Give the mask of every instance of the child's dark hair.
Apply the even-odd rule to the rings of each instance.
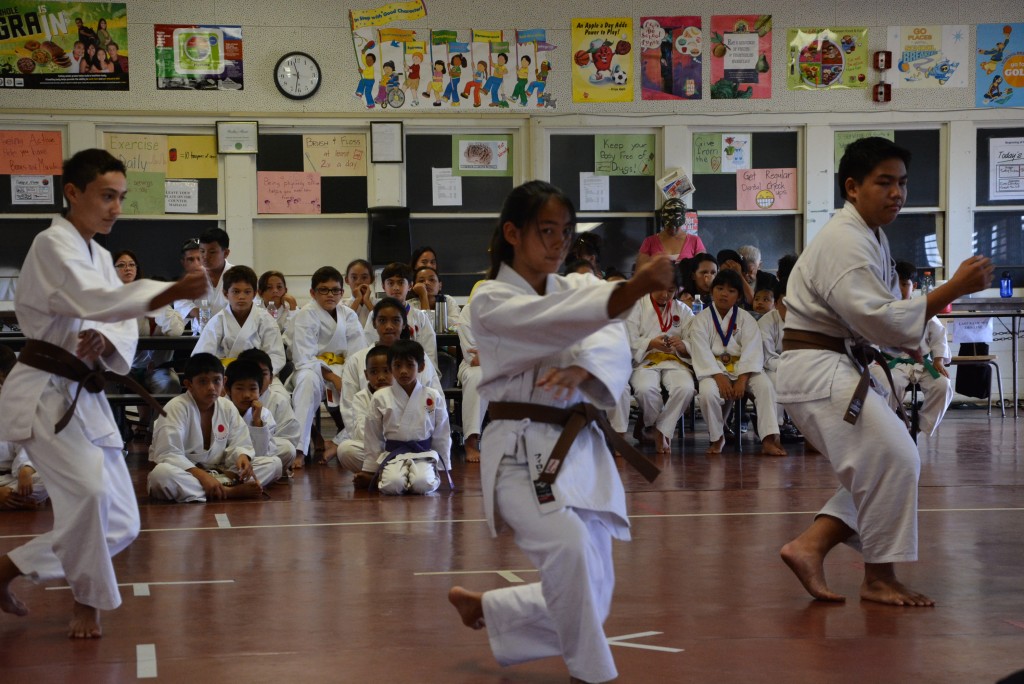
[[[711,287],[712,291],[715,287],[722,286],[734,289],[742,295],[744,290],[743,285],[743,279],[741,275],[735,271],[730,269],[725,269],[718,272],[712,282]]]
[[[523,55],[520,60],[525,59],[528,65],[532,63],[532,60],[529,55]]]
[[[80,151],[63,162],[62,180],[65,185],[70,183],[80,190],[84,192],[87,186],[98,177],[110,172],[118,172],[126,176],[126,169],[124,163],[105,150],[93,148]]]
[[[493,234],[489,249],[491,263],[487,278],[495,279],[503,263],[511,265],[514,255],[514,247],[506,241],[504,234],[504,224],[509,222],[521,229],[536,221],[538,216],[548,201],[555,199],[567,209],[572,227],[575,231],[576,211],[571,199],[557,187],[545,181],[533,180],[514,188],[505,199],[497,225]]]
[[[375,303],[370,317],[371,325],[375,323],[378,315],[384,308],[393,308],[399,311],[402,319],[402,331],[400,335],[400,339],[410,339],[412,334],[408,324],[408,315],[405,305],[398,300],[392,297],[383,297]]]
[[[230,241],[227,232],[220,228],[214,227],[215,228],[210,228],[203,232],[199,239],[200,244],[206,244],[217,243],[225,250],[229,249]]]
[[[410,268],[415,268],[417,263],[424,253],[429,253],[427,252],[434,254],[436,262],[437,253],[435,249],[428,245],[423,245],[414,250],[410,259],[409,264]]]
[[[412,284],[414,275],[409,265],[399,262],[393,262],[385,266],[381,273],[381,282],[385,282],[390,278],[401,278]]]
[[[358,265],[362,265],[372,277],[373,273],[373,268],[369,261],[361,258],[353,259],[346,267],[345,272],[345,277],[347,277],[354,266]]]
[[[425,271],[429,271],[439,278],[439,274],[437,269],[433,267],[429,266],[422,266],[415,269],[413,276],[413,283],[420,272]]]
[[[896,261],[894,268],[900,281],[913,280],[917,270],[915,265],[909,261]]]
[[[778,287],[776,283],[765,280],[754,287],[754,296],[762,292],[766,292],[772,295],[775,300]]]
[[[878,137],[868,137],[856,141],[848,145],[840,161],[837,179],[841,196],[845,200],[847,196],[845,184],[847,179],[851,178],[859,185],[880,164],[889,159],[896,158],[902,160],[907,170],[910,170],[911,155],[910,151],[884,138]]]
[[[779,258],[778,262],[777,275],[780,282],[784,285],[787,281],[797,261],[798,256],[794,254],[786,254]]]
[[[393,71],[396,69],[395,62],[391,60],[387,60],[389,61],[384,62],[382,66],[382,68],[390,67]]]
[[[125,249],[124,250],[120,250],[112,255],[112,262],[115,264],[121,256],[129,256],[135,264],[136,270],[135,281],[143,278],[141,266],[137,257],[133,251]]]
[[[0,373],[6,375],[10,373],[17,361],[15,352],[8,346],[0,344]]]
[[[229,390],[236,382],[250,381],[254,381],[258,387],[262,387],[263,375],[262,369],[256,361],[239,358],[229,364],[225,372],[225,385]]]
[[[602,237],[591,232],[584,232],[577,235],[570,249],[570,256],[577,258],[586,258],[592,256],[596,262],[600,260],[602,241]]]
[[[371,348],[367,353],[365,358],[368,364],[370,357],[383,357],[388,358],[389,354],[389,348],[383,345],[378,344]]]
[[[258,287],[258,279],[254,270],[248,266],[241,265],[237,266],[233,266],[225,272],[222,277],[223,282],[222,287],[224,292],[227,293],[231,286],[237,283],[249,284],[255,291]]]
[[[566,262],[565,270],[565,274],[576,273],[580,267],[586,267],[591,274],[597,275],[591,262],[582,258],[577,258]]]
[[[261,349],[255,347],[242,351],[236,359],[255,362],[261,366],[273,371],[273,363],[268,353]]]
[[[422,368],[425,364],[425,355],[423,347],[417,342],[413,340],[399,340],[389,347],[387,353],[389,366],[393,364],[396,360],[413,360]]]
[[[447,71],[444,60],[436,60],[434,64],[436,70],[436,67],[440,66],[442,74],[446,74],[448,72]]]
[[[214,372],[224,374],[224,367],[220,359],[210,353],[200,352],[190,357],[186,363],[183,372],[183,378],[186,380],[192,380],[197,375]]]
[[[688,259],[681,260],[677,266],[677,271],[676,284],[686,292],[692,295],[696,295],[700,294],[697,290],[694,279],[694,277],[701,263],[708,262],[714,263],[717,269],[718,262],[714,255],[706,253],[699,253]]]
[[[269,279],[272,277],[277,277],[281,279],[283,285],[287,288],[285,277],[280,271],[274,270],[269,270],[260,275],[256,286],[257,292],[261,293],[267,290],[269,286]]]
[[[317,269],[311,277],[311,289],[315,289],[320,284],[331,281],[342,283],[343,279],[339,271],[334,266],[324,266]]]

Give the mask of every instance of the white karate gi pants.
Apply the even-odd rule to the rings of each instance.
[[[659,369],[655,368],[639,368],[634,371],[629,381],[642,412],[642,420],[645,427],[654,426],[660,432],[671,439],[682,415],[690,404],[696,392],[693,376],[684,367]],[[662,399],[662,384],[668,393],[667,401]]]
[[[120,605],[121,599],[111,558],[130,545],[139,533],[140,524],[136,498],[121,448],[96,446],[83,432],[79,417],[74,417],[60,434],[54,434],[54,426],[70,403],[62,392],[51,386],[43,394],[33,422],[33,437],[21,444],[46,485],[54,512],[54,526],[52,530],[11,551],[8,556],[21,572],[35,582],[66,578],[76,601],[101,610],[112,610]]]
[[[310,434],[316,413],[324,396],[324,382],[319,365],[312,369],[304,369],[296,370],[293,375],[294,388],[292,392],[292,402],[293,410],[300,427],[300,439],[297,449],[307,456],[311,455],[310,448]]]
[[[32,492],[28,498],[37,505],[46,501],[48,495],[38,471],[32,475]],[[6,487],[16,491],[18,488],[18,472],[13,472],[9,474],[0,475],[0,488]]]
[[[923,402],[918,414],[920,431],[929,436],[934,434],[954,396],[954,387],[949,378],[941,375],[936,379],[922,366],[903,364],[897,364],[891,371],[895,392],[890,398],[890,405],[894,410],[904,398],[908,387],[915,383],[920,384],[923,396]],[[888,389],[888,382],[882,369],[876,365],[871,368],[873,375],[883,388]]]
[[[391,495],[412,494],[428,494],[437,490],[440,485],[437,460],[432,457],[417,457],[413,454],[404,454],[390,461],[382,470],[378,483],[378,487],[381,494]]]
[[[190,502],[206,502],[206,493],[198,479],[188,471],[168,463],[158,463],[151,471],[148,478],[148,494],[155,499],[174,501],[179,503]],[[277,456],[253,457],[251,463],[254,474],[261,487],[266,487],[281,477],[284,468],[281,461]],[[231,472],[237,472],[237,469],[232,467]]]
[[[459,371],[458,378],[462,388],[462,424],[464,436],[478,435],[482,434],[482,427],[483,419],[487,409],[488,402],[479,396],[478,387],[482,377],[482,369],[478,366],[470,366],[462,364]]]
[[[620,433],[625,433],[628,429],[631,401],[632,396],[628,384],[616,402],[615,406],[607,410],[607,416],[610,424],[613,430]]]
[[[917,559],[917,504],[920,461],[918,449],[905,426],[880,394],[869,390],[856,426],[845,422],[844,415],[860,377],[850,361],[843,359],[833,379],[831,396],[823,399],[786,404],[785,409],[804,436],[828,457],[842,486],[818,513],[841,520],[856,533],[846,543],[861,552],[866,563],[882,563],[913,561]]]
[[[338,447],[337,455],[340,467],[344,470],[354,473],[362,472],[364,460],[364,442],[357,440],[348,439],[342,440]]]
[[[539,570],[541,581],[488,591],[483,594],[483,612],[492,651],[499,664],[506,665],[558,655],[563,657],[572,676],[592,683],[615,679],[617,672],[602,626],[609,613],[615,581],[608,519],[597,512],[567,507],[542,515],[538,507],[527,464],[518,464],[514,457],[505,456],[500,463],[496,481],[495,502],[502,517],[515,533],[515,542]]]
[[[766,436],[781,434],[777,418],[778,405],[773,383],[762,373],[756,373],[748,376],[747,392],[753,396],[757,412],[757,430],[759,438],[763,441]],[[710,441],[715,442],[724,435],[724,419],[723,408],[725,401],[721,397],[717,383],[713,376],[700,380],[698,399],[703,417],[707,423]]]
[[[785,420],[785,410],[781,404],[777,404],[776,416],[779,427],[783,425]],[[764,374],[771,383],[774,389],[776,386],[776,371],[765,369]]]

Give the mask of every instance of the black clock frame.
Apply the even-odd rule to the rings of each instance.
[[[279,92],[286,97],[293,100],[302,100],[310,98],[318,92],[323,82],[323,71],[316,59],[307,53],[299,51],[292,51],[282,56],[275,65],[273,75],[275,85]],[[287,92],[282,86],[278,78],[278,71],[282,63],[286,60],[296,56],[301,56],[311,61],[315,66],[319,74],[316,85],[310,93],[302,95],[297,95]]]

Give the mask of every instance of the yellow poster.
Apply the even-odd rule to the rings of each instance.
[[[322,176],[366,176],[366,136],[362,134],[316,134],[318,135],[303,135],[304,172],[318,174]]]
[[[171,179],[218,178],[216,136],[210,135],[189,135],[175,136],[167,136],[168,160],[166,177]]]
[[[394,2],[373,9],[363,10],[350,10],[350,23],[352,30],[362,28],[386,25],[395,21],[417,19],[425,17],[427,12],[422,0],[412,0],[404,2]]]
[[[572,25],[573,66],[572,77],[573,98],[575,102],[633,102],[633,98],[632,19],[628,17],[618,18],[588,18],[574,19]]]
[[[139,134],[105,133],[105,146],[108,151],[123,162],[128,172],[151,173],[157,173],[166,174],[168,165],[168,153],[167,136],[154,134]]]

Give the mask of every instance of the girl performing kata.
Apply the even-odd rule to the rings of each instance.
[[[479,287],[470,305],[482,371],[479,394],[490,401],[491,421],[482,438],[481,476],[486,512],[493,533],[499,516],[514,530],[516,542],[540,571],[540,582],[478,593],[454,586],[448,595],[465,625],[477,629],[487,627],[493,654],[504,665],[561,654],[574,681],[603,682],[618,676],[602,626],[609,612],[614,582],[611,539],[630,539],[623,487],[604,436],[612,432],[600,408],[611,408],[626,386],[631,368],[630,353],[622,326],[609,325],[628,314],[634,303],[651,292],[672,287],[674,269],[667,257],[658,256],[625,283],[589,282],[578,288],[556,274],[572,241],[576,219],[572,201],[547,182],[531,181],[514,189],[505,202],[492,241],[490,279]],[[551,452],[565,425],[580,428],[564,454]]]

